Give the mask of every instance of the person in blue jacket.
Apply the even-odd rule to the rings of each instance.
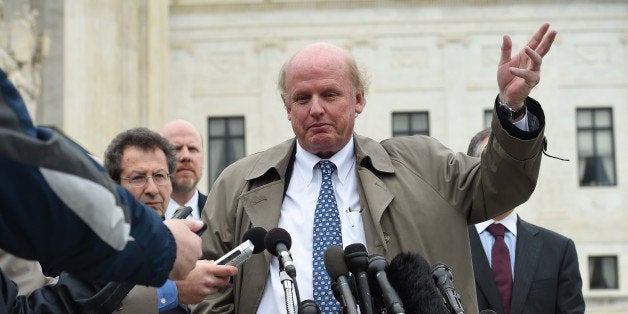
[[[154,211],[135,199],[127,190],[112,182],[102,167],[81,148],[54,131],[34,125],[18,92],[1,69],[0,72],[0,248],[18,256],[39,261],[45,274],[55,276],[63,270],[84,279],[127,282],[155,286],[161,286],[168,278],[176,280],[185,278],[201,256],[200,239],[194,232],[201,228],[202,223],[184,220],[168,220],[163,222]],[[13,288],[10,281],[1,280],[0,285],[0,313],[11,299]]]

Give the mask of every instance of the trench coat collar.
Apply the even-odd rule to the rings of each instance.
[[[245,205],[245,210],[250,218],[253,225],[262,227],[269,230],[277,226],[284,195],[289,179],[296,147],[296,139],[293,138],[271,148],[264,152],[264,157],[260,158],[246,177],[246,181],[262,181],[266,183],[246,193],[241,197]],[[382,253],[386,250],[386,237],[379,223],[384,212],[394,197],[383,182],[378,177],[378,173],[394,173],[394,168],[388,154],[379,143],[369,138],[354,134],[356,165],[360,181],[359,188],[362,209],[369,213],[372,218],[365,221],[365,231],[368,243],[377,248],[377,252]],[[269,207],[277,210],[268,211]],[[266,256],[268,262],[271,256]]]
[[[285,180],[286,173],[291,161],[291,156],[295,154],[296,137],[282,143],[267,150],[264,155],[252,169],[249,174],[245,179],[247,180],[254,180],[261,177],[266,174],[271,170],[276,171],[280,178]],[[394,173],[394,169],[390,159],[387,153],[379,143],[369,138],[354,133],[354,141],[357,164],[379,172],[390,173]]]

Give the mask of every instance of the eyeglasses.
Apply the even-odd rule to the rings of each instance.
[[[164,185],[169,184],[171,174],[169,174],[166,172],[156,172],[151,176],[141,175],[137,175],[132,177],[126,178],[121,178],[128,182],[131,186],[136,187],[144,187],[147,183],[149,178],[152,178],[153,182],[157,185],[163,186]]]

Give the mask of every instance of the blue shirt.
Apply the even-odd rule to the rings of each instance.
[[[175,308],[178,304],[178,291],[175,282],[171,280],[167,280],[161,287],[157,288],[157,294],[158,306],[159,312],[166,311]]]
[[[511,269],[514,281],[514,270],[516,246],[517,226],[517,215],[514,210],[511,214],[499,221],[489,220],[475,225],[477,231],[479,235],[485,253],[490,264],[491,264],[492,252],[492,247],[495,241],[495,239],[486,228],[493,223],[503,224],[506,228],[504,236],[504,240],[509,250]]]

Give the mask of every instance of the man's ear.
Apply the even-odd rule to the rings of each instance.
[[[362,91],[358,93],[357,92],[355,98],[356,96],[355,102],[356,100],[355,110],[356,114],[360,114],[363,110],[365,105],[366,98],[365,100],[364,92]]]
[[[281,96],[283,104],[284,104],[284,108],[286,109],[287,115],[288,120],[291,120],[291,106],[287,103],[284,95],[282,94]]]

